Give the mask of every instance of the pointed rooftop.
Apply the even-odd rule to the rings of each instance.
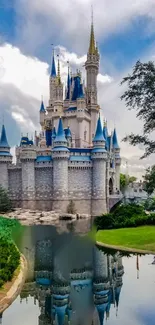
[[[58,127],[57,133],[56,137],[55,142],[66,142],[65,133],[63,127],[62,119],[60,116]]]
[[[100,115],[99,114],[98,123],[97,121],[97,126],[95,136],[93,140],[93,142],[98,142],[103,141],[101,142],[105,141],[105,139],[103,135],[103,131],[101,123]]]
[[[114,149],[120,149],[120,146],[119,148],[117,137],[116,128],[115,128],[113,133],[112,140],[112,144]]]
[[[43,113],[45,112],[45,109],[44,105],[43,100],[41,101],[40,112],[44,112]]]
[[[57,76],[58,85],[62,84],[61,83],[60,69],[60,65],[59,54],[58,57],[58,63]]]
[[[55,139],[56,137],[56,129],[54,125],[54,128],[52,130],[52,139]]]
[[[70,98],[70,87],[71,81],[70,77],[69,66],[68,67],[68,72],[67,85],[67,91],[66,100],[69,100]]]
[[[72,136],[71,131],[69,125],[66,132],[66,137],[68,138],[72,138]]]
[[[10,149],[10,146],[9,146],[6,134],[6,132],[4,124],[2,126],[1,136],[0,143],[0,148],[6,148]]]
[[[56,77],[56,69],[55,62],[54,49],[53,51],[52,63],[51,70],[51,77]]]

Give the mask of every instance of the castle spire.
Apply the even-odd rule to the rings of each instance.
[[[91,27],[90,38],[89,49],[88,53],[91,54],[89,55],[96,54],[95,38],[94,32],[94,28],[93,15],[93,9],[92,7],[92,12],[91,23]]]
[[[112,140],[113,148],[115,149],[119,149],[119,147],[117,137],[116,128],[114,128],[113,137],[112,135]]]
[[[62,118],[60,117],[59,119],[58,128],[56,136],[55,142],[66,142],[65,134],[64,131],[63,127]]]
[[[71,83],[70,76],[69,65],[69,61],[67,62],[68,64],[68,72],[67,85],[67,91],[66,100],[69,100],[70,98],[70,81]]]
[[[59,55],[57,55],[58,59],[58,63],[57,76],[58,83],[60,86],[61,82],[60,70],[60,66]]]
[[[43,97],[42,95],[41,101],[40,112],[43,112],[44,114],[45,110],[44,104],[43,100]]]
[[[51,73],[51,77],[56,77],[56,70],[55,61],[54,48],[53,49],[53,53],[52,60]]]
[[[93,140],[93,142],[104,141],[105,141],[104,134],[103,136],[103,131],[101,123],[100,114],[99,115],[97,125],[95,136]]]
[[[3,123],[2,127],[1,136],[0,143],[0,147],[6,148],[10,149],[10,147],[7,140],[5,127]]]

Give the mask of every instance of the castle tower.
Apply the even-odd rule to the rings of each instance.
[[[91,140],[93,139],[95,131],[97,121],[98,113],[99,108],[97,98],[97,77],[99,70],[99,54],[98,49],[95,42],[94,29],[93,19],[92,17],[91,28],[90,39],[88,52],[87,55],[87,60],[85,64],[87,79],[86,96],[87,94],[87,105],[91,112],[91,133],[90,131]]]
[[[120,190],[120,167],[121,163],[120,152],[120,148],[118,144],[116,129],[115,128],[113,133],[112,140],[112,144],[114,153],[115,161],[116,177],[116,182],[115,180],[116,188],[119,192]]]
[[[103,135],[103,131],[101,123],[100,116],[99,116],[97,124],[96,132],[95,136],[93,140],[93,146],[92,153],[91,157],[93,161],[93,174],[92,195],[92,215],[95,216],[100,215],[104,213],[106,213],[107,209],[106,202],[106,168],[107,152],[105,148],[105,140]]]
[[[2,128],[0,143],[0,185],[7,190],[8,190],[8,165],[11,164],[12,160],[12,157],[10,153],[10,147],[7,140],[5,127],[3,123]]]
[[[62,119],[60,117],[59,121],[57,133],[56,137],[54,141],[54,148],[52,149],[53,165],[53,208],[54,210],[62,208],[63,211],[66,211],[68,203],[68,167],[69,151],[67,147],[67,141],[65,137],[65,135],[63,127]]]
[[[22,168],[22,204],[23,208],[30,209],[35,209],[35,166],[36,152],[34,147],[30,145],[26,145],[26,146],[22,148],[21,156]]]
[[[44,127],[45,113],[46,113],[43,101],[43,100],[42,98],[40,109],[40,124],[42,128],[43,131]]]
[[[49,101],[49,106],[48,110],[49,109],[53,108],[54,101],[56,100],[56,92],[57,78],[56,71],[55,60],[54,49],[53,52],[52,61],[51,72],[49,80],[49,88],[50,92]]]

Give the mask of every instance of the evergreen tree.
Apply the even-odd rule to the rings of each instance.
[[[72,199],[68,205],[67,209],[67,213],[74,214],[76,213],[75,204]]]
[[[0,211],[1,213],[6,212],[11,210],[11,202],[8,196],[8,194],[6,190],[0,186]]]

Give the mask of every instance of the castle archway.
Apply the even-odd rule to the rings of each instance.
[[[109,193],[110,195],[113,194],[113,181],[111,177],[109,180]]]

